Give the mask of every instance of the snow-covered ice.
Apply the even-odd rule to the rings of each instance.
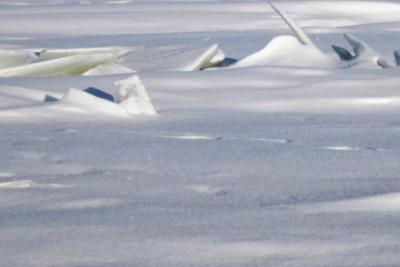
[[[0,266],[10,267],[213,266],[227,267],[260,266],[324,266],[371,267],[400,265],[400,177],[400,73],[393,52],[400,48],[400,2],[391,0],[350,1],[328,0],[302,1],[280,0],[274,2],[297,32],[297,36],[266,1],[200,0],[175,1],[115,0],[0,0],[0,98]],[[347,62],[340,59],[330,45],[343,46],[354,58]],[[343,34],[364,47],[359,56]],[[381,68],[377,59],[384,59],[390,68]]]

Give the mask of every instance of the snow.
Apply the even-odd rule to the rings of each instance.
[[[16,1],[0,0],[0,57],[11,55],[1,71],[32,68],[32,72],[0,78],[0,267],[22,267],[201,266],[239,267],[246,266],[332,266],[371,267],[400,265],[399,196],[400,119],[399,69],[395,67],[393,54],[400,40],[399,1],[354,1],[274,1],[275,5],[301,27],[313,44],[302,44],[267,2],[218,0],[175,1],[45,0]],[[343,37],[345,33],[355,37],[369,49],[362,59],[368,64],[341,61],[330,47],[335,44],[354,52]],[[377,56],[386,59],[392,67],[382,69],[372,60]],[[234,64],[221,67],[227,60]]]

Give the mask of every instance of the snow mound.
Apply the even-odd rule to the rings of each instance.
[[[260,50],[244,58],[236,63],[233,67],[241,67],[265,65],[284,66],[307,67],[311,67],[328,68],[337,67],[338,65],[337,61],[332,57],[326,54],[325,54],[316,47],[312,45],[305,45],[299,42],[299,40],[293,36],[287,35],[283,36],[274,37],[267,46]]]
[[[276,6],[273,3],[269,2],[272,9],[278,14],[291,30],[295,36],[287,35],[279,36],[274,38],[262,49],[246,57],[234,64],[234,67],[242,67],[263,65],[284,66],[328,68],[337,67],[338,63],[335,59],[324,53],[320,50],[300,27],[283,11],[282,11]]]

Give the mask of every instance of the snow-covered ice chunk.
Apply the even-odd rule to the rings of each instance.
[[[72,88],[68,90],[65,94],[54,92],[15,87],[0,87],[0,100],[4,100],[4,104],[0,103],[1,115],[7,117],[30,117],[34,115],[49,117],[57,117],[72,113],[109,115],[113,116],[128,117],[139,114],[152,115],[157,114],[154,108],[143,84],[137,76],[133,76],[129,78],[115,83],[119,87],[115,96],[94,87],[90,87],[84,90],[80,90]]]
[[[91,113],[112,115],[119,116],[129,116],[125,109],[121,106],[115,103],[93,95],[85,91],[78,90],[73,88],[71,88],[60,100],[57,104],[60,109],[64,106],[74,107],[76,111],[80,111],[85,113],[89,112]]]
[[[90,93],[89,91],[83,91],[71,88],[60,100],[56,105],[60,108],[66,107],[65,110],[71,110],[71,106],[75,112],[103,114],[126,117],[133,115],[143,114],[150,115],[155,115],[157,114],[146,91],[145,87],[137,75],[135,75],[127,79],[118,81],[114,84],[119,87],[119,88],[113,100],[102,98]]]
[[[156,115],[157,113],[148,95],[145,87],[137,75],[130,77],[130,78],[118,81],[114,84],[119,87],[119,89],[114,97],[115,97],[117,103],[118,103],[130,114],[137,114]]]

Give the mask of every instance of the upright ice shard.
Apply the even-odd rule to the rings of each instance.
[[[114,83],[119,89],[114,97],[116,102],[124,108],[128,113],[132,115],[139,114],[154,115],[158,115],[148,95],[145,87],[137,75],[135,75],[127,79],[121,80]]]
[[[269,2],[269,4],[274,11],[283,19],[292,31],[300,43],[304,45],[315,45],[314,43],[300,27],[283,11],[282,11],[275,6],[272,2]]]
[[[224,53],[219,47],[216,43],[206,49],[199,55],[184,66],[181,70],[186,71],[190,71],[201,70],[212,67],[216,66],[223,62],[225,58],[225,54]]]
[[[59,58],[43,61],[7,69],[0,70],[0,77],[21,76],[58,76],[75,75],[79,75],[95,67],[106,63],[113,62],[116,58],[115,54],[93,54],[89,55],[78,55]]]

